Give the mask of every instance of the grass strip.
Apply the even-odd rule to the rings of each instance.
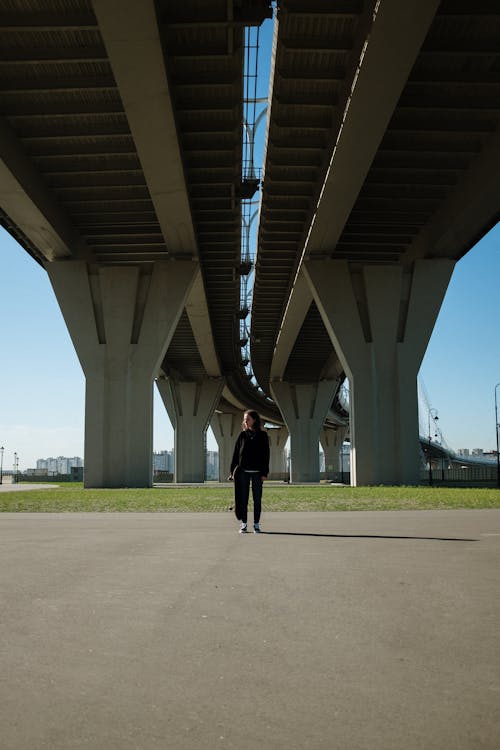
[[[75,483],[52,489],[6,492],[0,493],[0,512],[223,512],[227,512],[232,504],[234,490],[229,486],[169,487],[138,489],[84,489],[81,484]],[[266,484],[264,489],[263,506],[264,511],[329,511],[385,510],[471,509],[500,508],[500,490],[484,488],[406,487],[342,487],[330,485],[318,485],[302,486]]]

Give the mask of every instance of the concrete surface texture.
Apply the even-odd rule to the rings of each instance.
[[[50,484],[45,482],[41,483],[35,483],[37,482],[29,483],[25,482],[15,483],[10,482],[10,477],[9,482],[0,485],[0,493],[3,492],[7,493],[14,492],[30,490],[49,489],[53,489],[61,486],[57,484]]]
[[[266,533],[239,535],[233,514],[0,514],[0,581],[2,605],[0,623],[0,718],[2,750],[70,750],[78,748],[101,750],[199,749],[203,748],[343,750],[498,750],[500,733],[500,653],[497,630],[500,619],[500,510],[476,511],[301,513],[266,513],[261,522]]]

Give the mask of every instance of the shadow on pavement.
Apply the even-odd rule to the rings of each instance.
[[[291,532],[269,531],[261,531],[260,534],[273,535],[286,535],[327,538],[348,538],[359,539],[408,540],[443,541],[468,542],[475,542],[479,541],[478,539],[464,538],[450,538],[432,537],[410,536],[398,536],[376,535],[342,534],[326,534],[310,532]]]

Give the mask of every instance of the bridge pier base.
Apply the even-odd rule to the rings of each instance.
[[[270,449],[270,477],[274,477],[279,478],[287,474],[287,463],[285,451],[285,445],[289,435],[287,428],[283,426],[278,428],[271,428],[267,430]]]
[[[155,264],[152,275],[142,275],[138,267],[102,267],[92,274],[84,261],[58,261],[48,264],[47,271],[86,378],[85,425],[85,458],[84,487],[146,487],[152,485],[153,403],[152,384],[176,326],[195,276],[196,265],[190,262],[175,264],[162,262]]]
[[[171,377],[157,379],[157,386],[166,408],[173,426],[175,435],[174,442],[175,464],[174,481],[179,483],[196,482],[204,482],[206,474],[206,431],[219,400],[224,386],[224,378],[206,378],[197,382],[178,381]]]
[[[402,266],[365,266],[361,271],[353,272],[345,261],[306,261],[304,271],[324,323],[350,382],[351,481],[351,485],[414,484],[419,483],[419,461],[417,375],[454,267],[454,260],[436,259],[416,260],[410,270],[404,270]]]
[[[290,482],[319,482],[319,433],[332,402],[338,384],[337,380],[324,380],[318,382],[303,384],[291,384],[280,381],[272,381],[271,390],[282,414],[290,435],[290,449],[291,457]]]
[[[340,453],[347,431],[347,426],[338,426],[338,429],[326,428],[321,428],[319,437],[321,445],[323,449],[325,461],[325,470],[326,474],[340,472],[341,468],[340,463]]]
[[[242,427],[242,416],[230,413],[215,413],[210,423],[216,440],[218,445],[219,463],[219,482],[227,481],[229,475],[232,456],[237,437],[241,431]]]

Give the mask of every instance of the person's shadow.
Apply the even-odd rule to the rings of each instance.
[[[464,538],[433,537],[421,536],[414,536],[363,534],[329,534],[313,532],[272,531],[265,531],[261,530],[260,535],[296,536],[340,539],[344,538],[361,539],[405,540],[443,541],[466,542],[475,542],[479,541],[478,539]]]
[[[262,529],[259,534],[287,536],[298,536],[341,539],[342,538],[365,539],[404,540],[444,541],[467,542],[475,542],[479,541],[478,539],[464,538],[431,537],[421,536],[382,535],[366,534],[329,534],[313,532],[263,531]],[[228,511],[234,511],[234,506],[229,506]]]

